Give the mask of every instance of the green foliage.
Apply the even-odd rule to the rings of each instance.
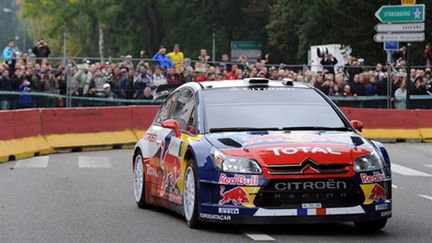
[[[382,5],[391,4],[400,4],[400,0],[377,0],[373,1],[355,0],[346,1],[338,0],[163,0],[24,0],[21,7],[23,18],[29,23],[31,36],[36,39],[42,36],[47,37],[55,55],[61,55],[62,34],[65,30],[68,35],[68,55],[87,56],[98,56],[99,27],[104,30],[104,57],[131,54],[135,57],[139,56],[139,51],[145,49],[150,57],[156,52],[160,44],[164,45],[170,50],[174,43],[179,43],[188,57],[195,59],[200,49],[205,48],[211,53],[212,33],[216,33],[217,59],[223,53],[229,53],[231,41],[245,40],[262,42],[265,52],[270,52],[271,62],[306,63],[308,50],[311,45],[338,43],[352,46],[354,56],[365,58],[368,63],[379,62],[386,58],[381,44],[373,42],[374,26],[378,21],[374,16],[375,11]],[[425,43],[413,44],[413,56],[418,56],[423,49]],[[431,12],[431,4],[425,0],[416,3],[427,3],[426,13]],[[432,37],[432,32],[427,28],[426,34],[428,39]],[[430,18],[427,14],[426,26],[430,26]],[[417,57],[414,61],[420,62]]]

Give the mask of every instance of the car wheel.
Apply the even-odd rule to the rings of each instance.
[[[197,178],[197,174],[192,162],[188,160],[188,164],[185,173],[184,180],[184,184],[183,205],[185,218],[187,223],[190,228],[198,228],[199,221],[198,218],[198,203],[199,197],[198,199]]]
[[[385,220],[368,221],[354,222],[355,226],[360,230],[365,231],[378,231],[385,227],[386,223],[387,223],[387,219],[383,219]]]
[[[144,163],[141,151],[139,151],[135,154],[134,159],[134,186],[133,184],[134,194],[135,200],[139,208],[147,208],[148,206],[145,201],[145,186]]]

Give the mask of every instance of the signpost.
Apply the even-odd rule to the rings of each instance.
[[[383,23],[390,22],[394,23],[397,22],[423,22],[425,19],[425,4],[417,4],[415,5],[385,5],[380,8],[375,14],[379,21]]]
[[[393,41],[402,42],[423,42],[425,39],[425,35],[422,31],[421,33],[379,33],[375,34],[374,39],[377,42]]]
[[[375,26],[375,30],[378,32],[420,32],[425,30],[425,24],[423,23],[399,23],[397,24],[378,24]]]
[[[407,60],[406,60],[406,69],[409,75],[410,65],[410,56],[409,58],[411,42],[421,42],[425,40],[425,35],[423,31],[425,30],[425,4],[415,4],[416,0],[401,0],[401,5],[386,5],[382,6],[376,11],[375,16],[381,23],[375,26],[375,30],[378,32],[374,37],[375,42],[384,42],[384,49],[387,53],[387,61],[389,62],[391,58],[391,51],[396,51],[398,47],[398,42],[407,42],[406,51]],[[409,109],[410,101],[410,79],[408,74],[406,80],[407,89],[406,108]],[[390,77],[390,69],[388,66],[388,108],[391,108],[390,97],[391,84]]]

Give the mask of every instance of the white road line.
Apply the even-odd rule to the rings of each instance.
[[[22,160],[16,162],[14,168],[47,168],[49,159],[49,156],[42,156],[38,157],[35,157]]]
[[[111,165],[108,157],[99,157],[83,156],[79,156],[78,163],[79,168],[111,168]]]
[[[392,184],[392,188],[398,189],[400,187],[398,185]]]
[[[424,164],[424,166],[431,168],[432,168],[432,164]]]
[[[257,231],[242,230],[243,233],[248,237],[255,241],[274,241],[276,240],[268,235],[261,233]]]
[[[420,197],[431,200],[432,202],[432,197],[427,195],[417,195]]]
[[[412,169],[407,167],[392,163],[391,166],[391,170],[396,173],[408,176],[417,176],[432,177],[432,175],[424,172]]]

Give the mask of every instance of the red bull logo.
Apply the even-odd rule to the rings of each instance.
[[[220,206],[231,202],[235,205],[238,205],[244,203],[250,203],[249,197],[244,189],[240,187],[236,187],[230,190],[224,192],[225,188],[225,187],[221,185],[220,188],[220,194],[222,198],[219,202]]]
[[[370,194],[368,198],[370,200],[377,201],[384,200],[386,199],[385,190],[383,187],[378,184],[375,184],[372,188],[370,192]]]

